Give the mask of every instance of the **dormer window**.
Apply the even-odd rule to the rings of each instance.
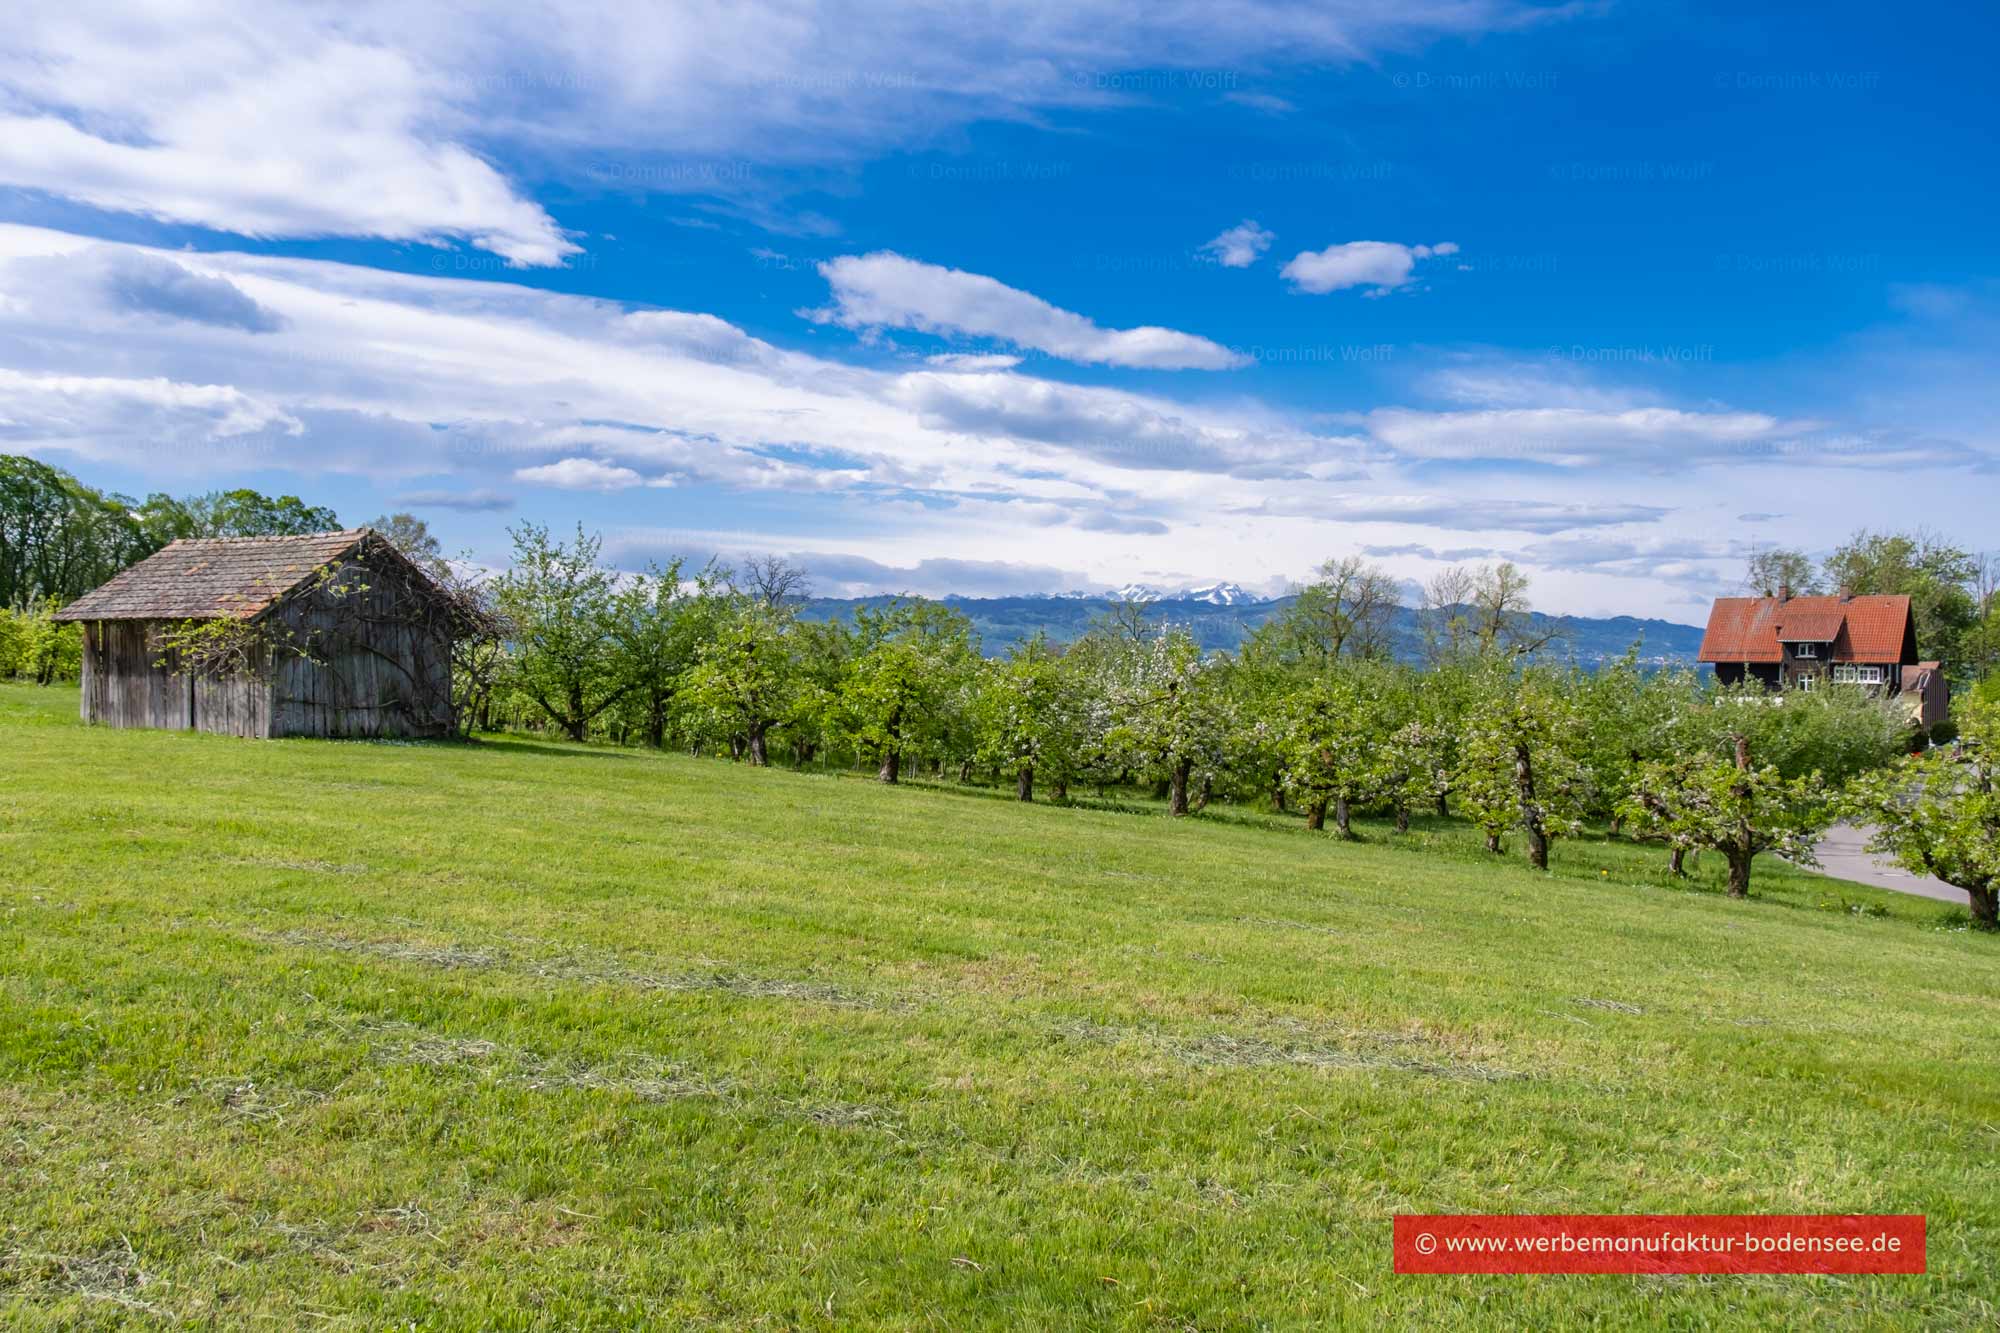
[[[1818,645],[1814,643],[1803,642],[1794,645],[1794,656],[1801,659],[1816,659],[1818,655]]]

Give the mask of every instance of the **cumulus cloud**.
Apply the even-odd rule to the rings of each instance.
[[[518,480],[565,489],[606,491],[622,489],[641,484],[641,475],[631,468],[607,464],[591,458],[571,457],[547,464],[516,469],[513,475]]]
[[[1151,369],[1226,369],[1248,364],[1247,358],[1205,338],[1151,325],[1121,330],[1103,328],[1086,318],[986,276],[912,260],[891,252],[876,253],[841,257],[818,266],[832,287],[833,305],[811,313],[815,320],[855,329],[898,328],[933,334],[991,338],[1075,362]]]
[[[894,386],[897,399],[915,410],[926,425],[939,430],[1036,441],[1134,470],[1210,472],[1250,476],[1304,475],[1307,464],[1334,462],[1347,469],[1342,442],[1296,430],[1261,431],[1242,424],[1221,424],[1178,405],[1122,391],[1064,384],[1016,375],[951,375],[926,372],[906,375]]]
[[[281,408],[231,386],[180,382],[161,377],[142,378],[30,373],[0,367],[0,439],[69,445],[93,454],[125,443],[137,435],[157,445],[210,443],[274,429],[288,435],[302,432],[301,422]]]
[[[1742,455],[1687,446],[1693,433],[1729,432],[1725,409],[1686,410],[1677,429],[1602,447],[1621,412],[1597,409],[1554,456],[1600,463],[1519,468],[1519,436],[1543,419],[1397,408],[1310,418],[1241,395],[1206,401],[1041,379],[1015,367],[873,367],[779,348],[711,315],[654,311],[500,282],[439,279],[282,256],[111,248],[226,282],[281,322],[254,337],[233,324],[65,309],[15,278],[102,243],[39,229],[0,226],[0,431],[10,452],[69,451],[144,476],[164,470],[222,481],[253,467],[272,475],[339,473],[381,495],[499,509],[512,494],[556,522],[592,514],[598,486],[670,512],[715,514],[708,550],[860,547],[892,569],[1031,549],[1035,565],[1063,571],[1053,588],[1124,582],[1204,553],[1189,577],[1253,581],[1296,571],[1356,542],[1428,548],[1446,559],[1526,533],[1539,538],[1655,524],[1675,510],[1723,518],[1761,506],[1776,486],[1819,513],[1873,506],[1884,522],[1978,523],[1980,490],[1952,476],[1909,496],[1834,464],[1869,451],[1867,434],[1815,426],[1798,454]],[[1781,416],[1753,413],[1750,433],[1794,438]],[[744,533],[747,514],[776,531]]]
[[[782,224],[761,164],[844,163],[978,120],[1114,106],[1136,99],[1109,75],[1123,70],[1202,69],[1261,61],[1351,62],[1429,38],[1522,27],[1552,12],[1518,0],[1450,0],[1409,8],[1362,1],[1303,9],[1271,0],[1158,9],[1136,22],[1122,0],[1083,0],[1054,9],[1020,0],[981,6],[888,6],[845,0],[810,5],[748,0],[722,8],[692,0],[557,7],[484,0],[430,7],[366,0],[327,6],[276,6],[244,0],[162,8],[142,0],[108,0],[87,6],[13,5],[0,38],[0,182],[114,210],[253,236],[352,236],[477,246],[520,266],[558,263],[576,244],[496,161],[532,159],[539,169],[602,187],[732,198],[742,213]]]
[[[1267,251],[1275,239],[1275,234],[1248,218],[1239,224],[1224,231],[1203,246],[1202,251],[1210,255],[1223,267],[1236,268],[1249,267]]]
[[[281,317],[252,298],[226,277],[204,271],[162,255],[110,245],[90,245],[66,254],[32,257],[11,265],[0,276],[0,293],[7,299],[36,306],[49,318],[101,317],[113,320],[129,317],[200,324],[258,334],[274,332],[284,325]]]
[[[524,197],[490,164],[447,131],[454,101],[449,80],[416,52],[366,40],[334,17],[226,4],[203,14],[113,3],[111,14],[56,6],[26,6],[10,15],[11,34],[0,42],[0,80],[12,93],[0,118],[0,182],[70,198],[92,206],[254,236],[364,236],[434,243],[462,240],[522,265],[550,264],[576,249],[539,206]]]
[[[1368,432],[1405,458],[1518,461],[1561,467],[1581,467],[1612,462],[1630,462],[1662,467],[1681,467],[1691,458],[1775,458],[1817,429],[1816,423],[1784,420],[1764,413],[1733,411],[1699,412],[1659,407],[1601,410],[1562,407],[1450,412],[1427,412],[1397,408],[1373,410],[1366,418]]]
[[[1454,242],[1410,246],[1398,243],[1367,240],[1331,245],[1320,251],[1300,251],[1280,272],[1298,291],[1319,294],[1355,287],[1369,287],[1371,295],[1382,295],[1408,284],[1418,261],[1457,254],[1460,247]]]

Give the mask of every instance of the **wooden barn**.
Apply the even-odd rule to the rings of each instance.
[[[83,633],[82,714],[85,721],[120,727],[187,729],[250,737],[420,737],[449,735],[453,728],[451,661],[454,624],[448,595],[382,536],[366,528],[298,536],[178,540],[61,610],[57,618],[81,623]]]

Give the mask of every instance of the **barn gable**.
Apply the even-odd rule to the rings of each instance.
[[[85,639],[82,709],[84,719],[116,726],[191,729],[246,736],[431,736],[451,734],[451,624],[439,588],[385,539],[367,528],[301,536],[177,541],[57,613],[61,619],[82,622]],[[244,665],[228,671],[182,669],[167,639],[174,628],[192,621],[244,624]]]

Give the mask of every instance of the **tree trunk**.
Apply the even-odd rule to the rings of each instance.
[[[1517,786],[1521,805],[1522,822],[1528,836],[1527,851],[1529,861],[1534,868],[1546,871],[1548,867],[1549,841],[1536,801],[1531,756],[1526,746],[1517,742],[1515,749]]]
[[[960,764],[958,772],[958,783],[967,785],[971,781],[973,765],[971,759],[963,759]],[[939,775],[942,777],[942,768]]]
[[[1323,829],[1327,803],[1326,799],[1314,799],[1308,804],[1306,814],[1306,827],[1310,830],[1317,831]]]
[[[1342,839],[1352,839],[1350,803],[1344,795],[1334,800],[1334,811],[1337,831]]]
[[[1195,804],[1195,810],[1204,810],[1212,798],[1212,775],[1205,775],[1201,784]]]
[[[1285,813],[1286,805],[1283,787],[1279,782],[1274,780],[1270,793],[1271,809],[1277,813]]]
[[[1056,802],[1064,802],[1068,801],[1067,788],[1067,781],[1058,779],[1054,784],[1051,798]]]
[[[1499,834],[1488,832],[1485,838],[1485,851],[1494,854],[1499,854],[1503,851]]]
[[[1395,823],[1394,827],[1397,834],[1408,834],[1410,826],[1410,812],[1408,806],[1399,804],[1395,811]]]
[[[900,754],[894,747],[884,747],[878,771],[878,781],[888,784],[897,784],[899,780]]]
[[[1687,873],[1685,867],[1685,849],[1677,847],[1671,850],[1670,857],[1670,873],[1677,878],[1685,878]]]
[[[1033,765],[1022,765],[1018,771],[1017,776],[1017,799],[1023,802],[1031,802],[1033,798]]]
[[[1610,837],[1616,838],[1620,836],[1622,832],[1623,822],[1622,816],[1614,816],[1610,822],[1608,833]]]
[[[2000,928],[2000,919],[1996,919],[1996,912],[2000,907],[2000,886],[1990,882],[1984,887],[1967,887],[1971,917],[1977,928],[1990,930]]]
[[[1169,815],[1174,816],[1184,816],[1189,813],[1188,792],[1188,784],[1192,765],[1191,760],[1177,760],[1172,768],[1169,783]]]
[[[1751,831],[1745,827],[1736,836],[1734,845],[1724,848],[1728,869],[1728,895],[1733,898],[1746,898],[1748,893],[1752,856]],[[1740,734],[1734,737],[1734,765],[1739,772],[1747,774],[1751,765],[1748,737]],[[1739,803],[1745,802],[1748,795],[1748,783],[1740,783],[1732,788],[1732,794]]]
[[[1750,880],[1752,856],[1748,850],[1740,846],[1731,846],[1723,849],[1728,869],[1728,896],[1740,899],[1747,897]]]
[[[744,756],[746,745],[745,738],[740,734],[732,734],[729,742],[730,754],[732,761],[740,761]]]
[[[767,766],[766,735],[768,724],[759,723],[751,729],[748,736],[748,746],[751,765],[760,767]]]
[[[1446,795],[1440,792],[1435,799],[1435,814],[1440,818],[1448,818],[1450,813]]]

